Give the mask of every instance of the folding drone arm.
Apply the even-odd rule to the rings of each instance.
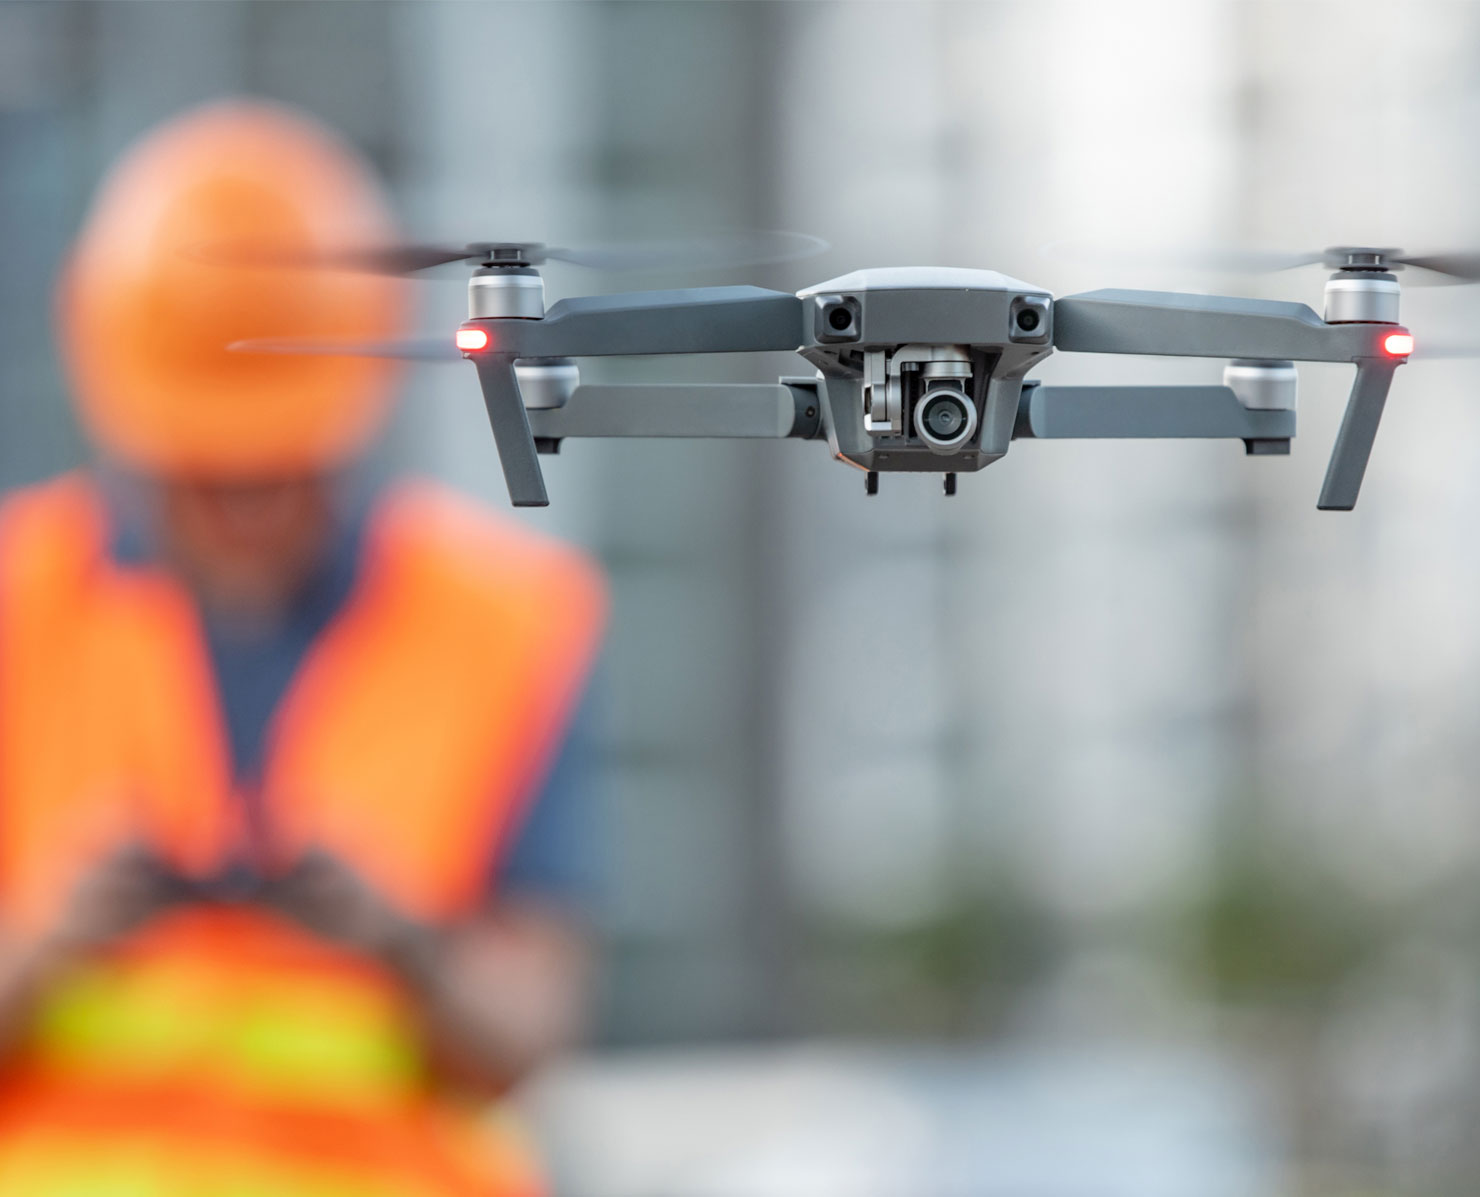
[[[793,294],[743,286],[635,293],[568,299],[553,305],[542,319],[490,318],[469,320],[463,327],[483,329],[488,335],[487,347],[467,354],[476,364],[487,410],[512,500],[515,506],[545,506],[548,502],[528,413],[522,400],[514,364],[516,359],[620,355],[717,353],[797,349],[802,340],[802,302]]]
[[[1054,345],[1064,351],[1303,361],[1354,362],[1357,372],[1318,502],[1322,510],[1350,510],[1354,507],[1394,372],[1406,358],[1386,352],[1383,341],[1393,333],[1406,333],[1400,325],[1371,323],[1326,323],[1307,305],[1254,299],[1112,289],[1065,297],[1054,302]]]
[[[1293,410],[1263,410],[1246,408],[1228,386],[1045,386],[1031,380],[1023,385],[1013,439],[1242,439],[1251,454],[1280,454],[1288,451],[1289,440],[1295,435],[1296,415]]]
[[[822,434],[815,381],[787,379],[775,384],[631,384],[578,386],[564,406],[528,411],[531,430],[541,446],[567,438],[671,438],[814,439]]]
[[[824,439],[816,379],[786,378],[775,384],[653,384],[579,385],[562,407],[528,410],[530,428],[542,449],[566,438]],[[1030,379],[1023,387],[1012,439],[1242,439],[1253,452],[1283,453],[1295,431],[1294,411],[1248,409],[1227,386],[1046,386]]]

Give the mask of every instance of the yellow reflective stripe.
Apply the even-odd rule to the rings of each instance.
[[[215,977],[202,969],[161,965],[125,970],[102,965],[82,968],[54,986],[40,1012],[32,1044],[44,1064],[95,1074],[164,1075],[182,1071],[223,1080],[234,1088],[262,1094],[372,1102],[417,1086],[424,1074],[414,1030],[396,1005],[362,986],[320,977]]]
[[[403,1092],[417,1085],[425,1076],[421,1052],[408,1026],[398,1021],[354,1017],[361,1012],[346,1009],[336,993],[297,992],[280,995],[271,1009],[257,1008],[245,1013],[234,1029],[230,1050],[234,1058],[250,1069],[257,1084],[273,1090],[300,1093],[306,1086],[320,1092],[328,1088],[364,1100],[373,1089]]]
[[[151,1134],[90,1136],[85,1141],[74,1135],[41,1131],[15,1141],[0,1141],[0,1192],[27,1197],[314,1197],[444,1197],[444,1187],[410,1176],[385,1177],[367,1169],[326,1166],[309,1161],[279,1159],[255,1150],[196,1145],[182,1139]]]

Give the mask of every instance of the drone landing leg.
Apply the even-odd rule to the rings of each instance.
[[[480,354],[474,357],[489,418],[512,503],[517,507],[544,507],[549,502],[528,418],[519,387],[513,357],[505,354]]]
[[[1317,506],[1321,510],[1352,511],[1356,502],[1395,370],[1401,359],[1362,358],[1358,360],[1357,373],[1329,464]]]

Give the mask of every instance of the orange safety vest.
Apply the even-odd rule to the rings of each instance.
[[[432,1086],[408,996],[383,967],[250,906],[199,905],[164,915],[58,981],[44,997],[24,1049],[0,1074],[0,1193],[238,1197],[253,1194],[377,1197],[531,1194],[539,1188],[526,1156],[453,1096]],[[408,914],[439,923],[473,911],[501,847],[549,765],[597,645],[605,598],[598,572],[576,553],[423,484],[405,484],[382,498],[369,523],[354,591],[302,662],[270,730],[259,797],[275,850],[286,859],[313,845],[340,856]],[[12,497],[0,510],[0,916],[14,935],[37,935],[57,916],[79,874],[122,841],[142,838],[182,872],[208,877],[242,844],[226,738],[196,607],[167,573],[112,564],[104,510],[90,482],[75,475]]]

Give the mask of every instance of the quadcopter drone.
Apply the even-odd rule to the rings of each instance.
[[[540,266],[551,259],[598,267],[627,265],[618,254],[557,249],[536,243],[486,242],[457,247],[411,246],[341,255],[315,264],[402,273],[469,261],[469,317],[450,342],[329,343],[280,339],[237,342],[236,350],[465,359],[475,366],[511,499],[517,507],[549,504],[539,459],[573,437],[789,438],[826,441],[833,457],[864,472],[870,495],[884,472],[942,474],[946,494],[955,494],[957,474],[981,470],[1004,456],[1015,438],[1224,438],[1241,441],[1250,455],[1286,455],[1296,431],[1297,361],[1351,363],[1356,374],[1317,504],[1321,510],[1353,509],[1395,371],[1414,351],[1414,337],[1399,322],[1399,272],[1405,265],[1474,282],[1480,275],[1477,255],[1408,256],[1392,248],[1341,247],[1279,261],[1279,268],[1320,263],[1330,269],[1323,317],[1302,303],[1182,293],[1107,289],[1062,297],[994,271],[943,267],[860,269],[792,294],[753,286],[717,286],[563,299],[546,310]],[[594,356],[771,352],[794,351],[814,367],[813,374],[760,384],[581,384],[576,359]],[[1045,386],[1025,376],[1055,350],[1066,352],[1227,358],[1222,386]]]

